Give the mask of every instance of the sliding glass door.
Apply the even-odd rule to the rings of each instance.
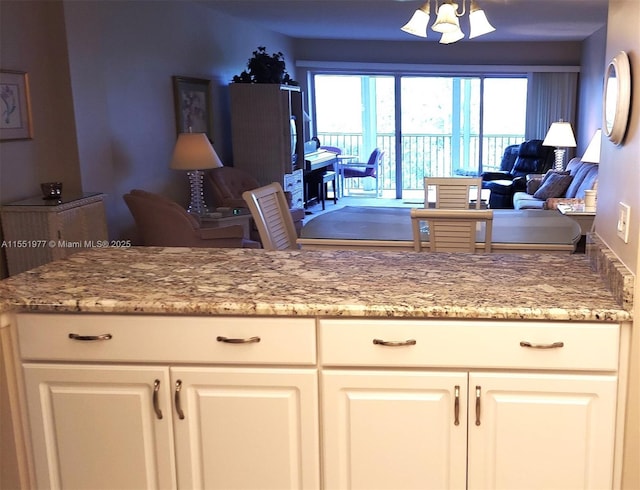
[[[484,170],[492,170],[498,168],[505,145],[523,141],[525,120],[527,79],[508,77],[409,75],[348,75],[316,74],[313,78],[314,105],[316,134],[323,145],[341,147],[344,153],[358,156],[359,161],[365,161],[376,146],[385,152],[378,178],[383,197],[393,197],[413,200],[422,198],[424,177],[477,175]]]

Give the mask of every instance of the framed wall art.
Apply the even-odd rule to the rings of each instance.
[[[33,138],[32,129],[28,74],[25,72],[0,70],[0,141],[29,139]]]
[[[206,79],[202,79],[178,76],[173,76],[174,99],[175,107],[177,133],[193,132],[196,133],[205,133],[209,135],[211,127],[211,102],[210,89],[211,81]]]

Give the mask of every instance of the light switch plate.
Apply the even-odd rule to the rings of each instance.
[[[626,243],[628,243],[629,237],[630,206],[619,201],[618,208],[617,235]]]

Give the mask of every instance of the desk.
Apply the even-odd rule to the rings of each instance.
[[[311,220],[303,226],[298,242],[304,249],[398,250],[413,251],[410,208],[406,207],[391,208],[347,206],[343,208],[325,213]],[[492,247],[494,252],[560,252],[573,253],[580,236],[580,228],[575,221],[552,210],[494,210]]]

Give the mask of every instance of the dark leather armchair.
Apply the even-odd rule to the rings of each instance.
[[[215,168],[208,172],[206,178],[212,189],[212,196],[215,207],[247,208],[247,205],[242,196],[244,192],[256,189],[261,187],[257,180],[251,175],[244,171],[233,167],[223,166],[224,167]],[[292,208],[290,211],[296,230],[299,236],[305,214],[305,210],[301,208]],[[258,233],[255,229],[252,238],[258,239]]]
[[[513,208],[513,194],[526,188],[526,174],[542,174],[551,168],[554,160],[553,148],[542,145],[543,140],[533,139],[524,142],[519,145],[512,145],[507,147],[504,152],[500,171],[496,172],[486,172],[482,174],[483,188],[491,190],[489,201],[489,207],[494,209],[507,208]]]

